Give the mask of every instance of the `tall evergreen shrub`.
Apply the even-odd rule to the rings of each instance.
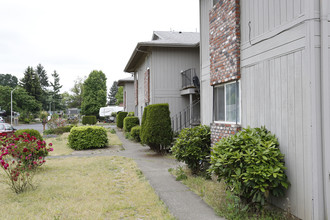
[[[123,128],[123,122],[125,117],[127,116],[128,112],[118,112],[116,117],[117,125],[118,128]]]
[[[142,136],[141,136],[143,143],[147,144],[152,150],[159,152],[164,149],[171,144],[173,138],[173,134],[172,132],[170,116],[169,106],[166,102],[166,104],[156,104],[150,105],[146,108],[145,108],[142,120],[142,126],[141,130]]]

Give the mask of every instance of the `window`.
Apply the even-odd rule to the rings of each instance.
[[[213,107],[214,121],[219,121],[235,123],[240,123],[240,90],[239,81],[229,83],[222,85],[214,87],[213,94]]]

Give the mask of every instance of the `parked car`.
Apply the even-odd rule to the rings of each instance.
[[[4,121],[3,117],[0,116],[0,123],[5,123],[5,119]]]
[[[9,137],[13,135],[17,129],[16,129],[11,125],[7,123],[0,123],[0,136],[5,136]]]

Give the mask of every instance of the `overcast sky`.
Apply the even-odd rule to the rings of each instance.
[[[0,0],[0,73],[9,73],[21,79],[25,70],[29,66],[36,67],[39,63],[44,66],[50,79],[52,79],[51,74],[55,69],[60,74],[60,82],[63,86],[62,92],[69,91],[77,77],[87,76],[94,69],[101,70],[106,74],[108,91],[114,81],[123,78],[129,77],[130,74],[122,72],[138,42],[151,40],[153,31],[183,31],[194,32],[199,31],[199,13],[198,0],[84,0]]]

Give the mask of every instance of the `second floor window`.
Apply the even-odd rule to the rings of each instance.
[[[219,86],[215,86],[213,90],[213,107],[214,121],[225,122],[236,123],[240,123],[240,90],[239,81],[228,83]]]

